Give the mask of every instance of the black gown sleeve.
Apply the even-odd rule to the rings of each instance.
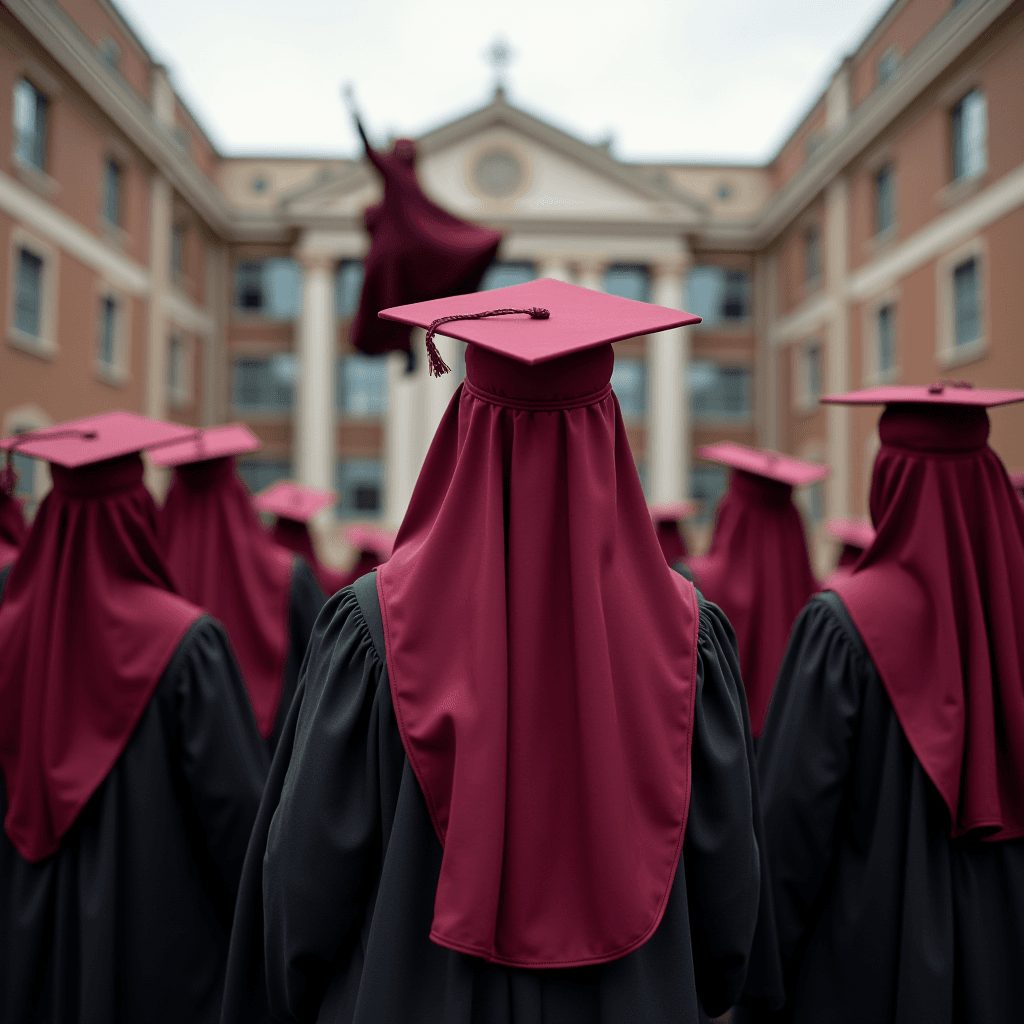
[[[377,690],[386,669],[374,651],[372,639],[351,588],[346,588],[333,597],[316,623],[302,679],[304,694],[295,719],[290,761],[282,779],[279,801],[268,826],[261,892],[264,906],[268,1001],[272,1014],[282,1020],[302,1020],[318,1006],[337,962],[356,941],[366,900],[377,877],[381,844],[381,801],[377,759]]]
[[[761,875],[757,833],[761,830],[755,814],[757,785],[734,633],[722,611],[698,595],[700,612],[697,687],[693,741],[691,798],[683,850],[695,979],[700,1002],[711,1017],[721,1014],[738,1000],[746,977],[748,960],[758,915]]]
[[[802,950],[818,910],[827,874],[837,848],[837,828],[854,759],[864,683],[873,668],[837,596],[828,592],[812,599],[797,621],[781,668],[758,751],[758,765],[763,787],[765,825],[779,950],[786,992],[791,993]]]
[[[267,757],[243,682],[223,627],[206,615],[195,622],[170,660],[164,675],[174,680],[174,686],[157,690],[162,699],[174,701],[166,717],[173,723],[172,743],[194,815],[219,878],[233,903],[237,890],[244,857],[267,774]]]

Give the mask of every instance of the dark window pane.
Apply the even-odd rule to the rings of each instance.
[[[877,234],[889,228],[893,222],[894,216],[894,181],[893,168],[891,164],[887,164],[877,172],[875,179],[875,230]]]
[[[264,315],[275,320],[291,320],[296,318],[300,312],[301,304],[302,274],[297,262],[288,258],[274,258],[264,261],[262,272]]]
[[[894,310],[892,306],[887,305],[878,310],[877,319],[878,341],[878,369],[881,374],[885,374],[893,370],[895,366]]]
[[[971,90],[953,108],[951,120],[952,150],[952,170],[954,180],[978,174],[984,170],[986,161],[987,114],[985,95],[979,90]]]
[[[980,335],[979,322],[978,279],[976,260],[971,259],[956,267],[954,273],[955,331],[955,344],[959,346],[968,344],[978,339]]]
[[[893,51],[888,51],[879,58],[877,67],[878,81],[879,86],[884,85],[895,77],[899,67],[899,58]]]
[[[821,347],[815,343],[804,347],[804,377],[805,399],[809,402],[817,402],[822,393],[823,380]]]
[[[698,360],[690,363],[687,380],[689,387],[692,414],[694,421],[717,422],[749,419],[752,414],[752,371],[743,367],[723,366],[710,361]]]
[[[696,522],[708,522],[713,517],[717,504],[726,490],[727,474],[726,467],[706,465],[695,465],[691,471],[691,497],[700,504]]]
[[[43,262],[39,257],[23,248],[19,254],[15,324],[18,329],[34,337],[40,337],[42,272]]]
[[[14,93],[13,115],[16,153],[20,160],[42,170],[44,169],[46,150],[46,131],[49,100],[26,79],[21,79],[16,85]]]
[[[605,273],[604,282],[604,291],[609,294],[638,301],[650,302],[650,281],[647,266],[637,265],[616,264],[609,267]]]
[[[232,367],[232,403],[235,409],[268,412],[287,412],[292,409],[295,372],[297,367],[294,357],[288,353],[269,359],[240,359],[235,361]]]
[[[536,273],[534,265],[528,262],[505,262],[495,261],[487,270],[482,278],[479,290],[484,291],[526,283],[535,279]]]
[[[182,275],[185,273],[185,246],[187,230],[186,226],[182,224],[174,224],[172,232],[172,269],[175,274]]]
[[[291,463],[286,460],[279,460],[255,458],[238,458],[237,463],[238,471],[251,493],[256,493],[283,479],[291,478]]]
[[[356,314],[360,299],[364,273],[362,261],[352,260],[343,260],[338,267],[336,275],[335,291],[336,315],[341,320],[350,319]]]
[[[339,499],[336,507],[341,514],[360,516],[379,513],[383,506],[383,465],[379,460],[356,459],[344,459],[338,461],[336,470]]]
[[[618,399],[624,420],[642,420],[646,414],[646,369],[643,359],[616,358],[613,369],[611,381],[612,387]]]
[[[350,418],[380,418],[386,416],[388,395],[387,374],[387,364],[383,357],[354,354],[339,359],[337,374],[337,410]]]
[[[265,302],[263,274],[263,264],[256,262],[238,263],[236,271],[236,304],[239,309],[249,311],[259,311],[263,309]]]
[[[748,275],[741,271],[728,271],[725,276],[725,297],[722,309],[722,314],[725,319],[730,320],[746,319],[749,314],[748,305],[749,283]]]
[[[810,228],[805,235],[806,277],[809,282],[816,280],[821,272],[820,234],[816,228]]]
[[[121,192],[122,170],[115,160],[107,160],[105,171],[105,186],[104,215],[109,222],[116,225],[121,224]]]
[[[105,297],[100,304],[100,316],[98,350],[97,354],[99,362],[109,367],[113,367],[115,360],[116,322],[117,308],[116,301],[110,297]]]

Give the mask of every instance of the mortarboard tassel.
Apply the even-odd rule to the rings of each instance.
[[[434,335],[438,327],[445,323],[454,321],[479,319],[495,316],[513,314],[526,314],[535,319],[548,319],[551,311],[540,307],[532,307],[520,309],[511,308],[482,311],[477,313],[453,315],[438,318],[431,322],[426,335],[426,344],[429,360],[429,371],[432,376],[439,377],[450,371],[450,367],[442,359],[433,340]]]

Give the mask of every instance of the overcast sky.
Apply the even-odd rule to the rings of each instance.
[[[844,54],[853,49],[891,0],[516,0],[204,0],[115,0],[156,59],[168,64],[176,87],[217,144],[225,153],[353,154],[357,146],[340,98],[341,83],[352,81],[371,134],[382,141],[390,134],[416,135],[489,101],[495,79],[485,54],[495,37],[504,36],[517,55],[506,75],[509,101],[592,143],[613,135],[615,154],[622,159],[762,160],[771,155],[819,94]]]

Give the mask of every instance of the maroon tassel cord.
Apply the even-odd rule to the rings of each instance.
[[[549,310],[539,307],[518,309],[509,308],[484,311],[476,313],[454,315],[438,318],[431,322],[426,335],[426,346],[429,359],[429,371],[432,376],[439,377],[449,372],[450,368],[441,357],[433,340],[437,328],[444,323],[463,320],[472,320],[501,315],[518,314],[526,314],[535,319],[547,319],[550,315]]]

